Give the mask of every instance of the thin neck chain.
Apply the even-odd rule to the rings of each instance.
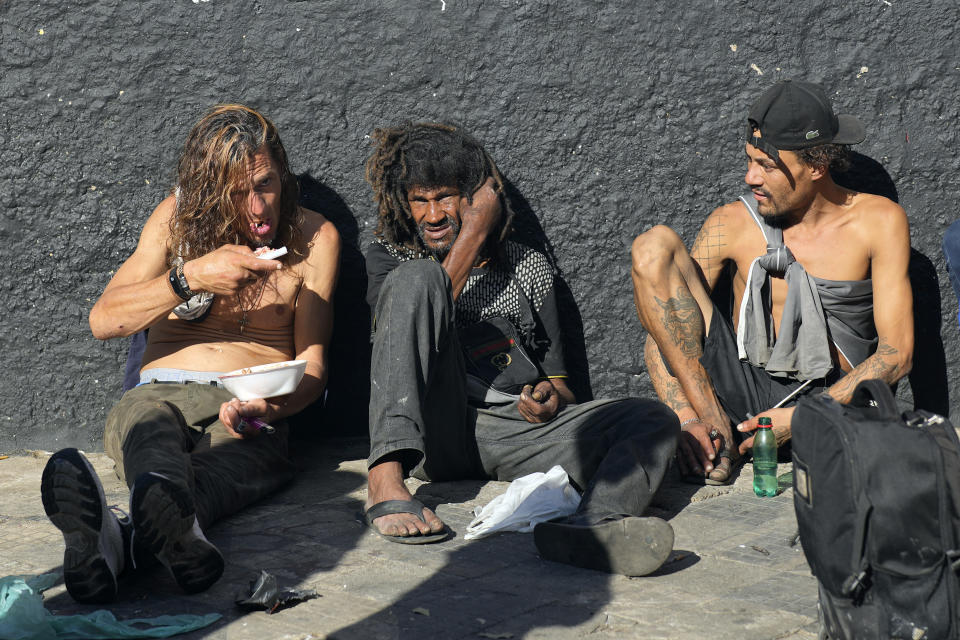
[[[239,323],[239,333],[242,335],[248,323],[247,312],[256,308],[262,297],[268,275],[265,275],[260,278],[261,283],[256,298],[249,308],[244,308],[241,299],[239,290],[235,295],[241,312],[241,317]]]

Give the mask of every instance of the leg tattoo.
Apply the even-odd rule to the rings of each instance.
[[[676,296],[663,301],[654,296],[654,299],[663,311],[663,324],[668,336],[687,358],[696,358],[702,354],[702,341],[705,330],[702,313],[695,299],[688,289],[684,287],[678,287]]]

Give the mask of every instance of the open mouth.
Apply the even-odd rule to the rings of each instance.
[[[262,237],[266,236],[271,232],[272,228],[271,224],[267,221],[259,221],[250,223],[250,229],[253,235],[257,237]]]

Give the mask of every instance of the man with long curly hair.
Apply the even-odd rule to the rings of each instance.
[[[567,385],[552,268],[543,254],[508,239],[513,213],[503,193],[503,180],[490,156],[475,140],[454,126],[424,123],[375,130],[376,148],[366,166],[380,220],[367,256],[368,300],[375,313],[369,423],[371,440],[366,521],[374,531],[393,542],[412,544],[441,541],[449,532],[433,511],[411,496],[403,481],[409,474],[424,480],[483,479],[511,480],[560,465],[583,495],[575,514],[536,526],[533,536],[542,558],[627,575],[644,575],[660,567],[672,549],[673,531],[663,519],[640,517],[662,479],[679,432],[677,418],[660,402],[639,399],[599,400],[578,404]]]
[[[156,207],[145,224],[135,251],[117,270],[89,315],[91,330],[99,340],[124,336],[150,328],[137,386],[124,394],[107,418],[104,441],[118,475],[131,488],[129,517],[119,518],[107,508],[96,472],[75,448],[54,453],[44,471],[41,490],[45,511],[65,536],[64,578],[69,593],[80,602],[110,602],[118,593],[117,575],[131,564],[131,547],[141,561],[155,557],[165,565],[181,588],[190,593],[206,589],[221,576],[225,560],[202,531],[213,522],[272,492],[293,478],[294,468],[288,456],[286,419],[320,397],[325,385],[327,349],[332,329],[332,300],[339,264],[339,237],[332,224],[319,214],[298,206],[298,186],[275,126],[255,110],[239,105],[220,105],[210,109],[191,130],[179,161],[176,189]],[[307,361],[301,384],[288,396],[240,401],[222,388],[218,378],[224,372],[296,359]],[[287,254],[270,260],[261,253],[270,248],[286,248]]]

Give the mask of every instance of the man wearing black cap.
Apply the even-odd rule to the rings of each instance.
[[[845,170],[847,146],[864,140],[864,128],[853,116],[836,116],[821,87],[812,83],[786,80],[771,87],[751,107],[748,117],[746,182],[752,192],[711,212],[688,253],[681,238],[666,226],[656,226],[635,239],[632,249],[633,284],[638,316],[648,332],[645,360],[658,395],[678,414],[683,431],[677,458],[687,479],[708,484],[724,484],[753,442],[754,416],[770,416],[779,446],[789,440],[793,404],[800,395],[822,389],[841,402],[848,401],[859,380],[878,378],[892,384],[910,371],[913,346],[912,295],[907,271],[910,252],[908,222],[902,207],[883,197],[851,191],[834,183],[829,169]],[[709,295],[728,266],[733,296],[732,314],[721,312]],[[737,448],[733,425],[742,439]]]

